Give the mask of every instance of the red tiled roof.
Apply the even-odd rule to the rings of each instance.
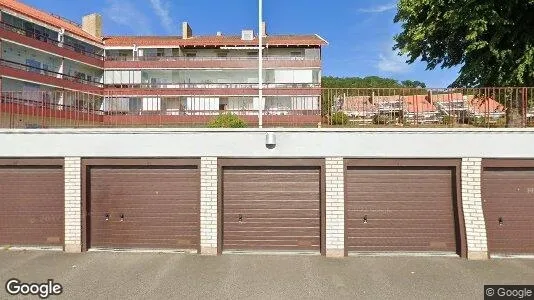
[[[427,100],[427,96],[425,95],[417,95],[415,96],[407,96],[404,100],[407,105],[407,108],[408,112],[415,113],[435,112],[437,111],[436,107]]]
[[[110,36],[103,39],[106,46],[126,46],[130,47],[134,44],[138,46],[181,46],[179,47],[197,46],[201,47],[206,46],[218,47],[223,46],[258,46],[258,38],[251,41],[243,41],[240,36],[194,36],[185,40],[180,36]],[[264,44],[271,46],[322,46],[328,43],[317,35],[274,35],[268,36],[264,39]]]
[[[493,99],[491,98],[473,98],[469,100],[469,107],[476,113],[483,114],[500,113],[504,113],[505,111],[505,107]]]
[[[99,43],[103,42],[98,38],[93,36],[86,32],[76,25],[65,19],[55,16],[43,11],[41,11],[16,0],[0,0],[0,6],[9,10],[19,13],[28,17],[42,22],[55,27],[62,28],[69,32],[73,34],[87,39]]]
[[[343,101],[341,109],[344,111],[355,113],[378,113],[378,106],[371,103],[371,96],[354,96],[352,97],[348,97]]]
[[[402,108],[411,113],[415,113],[436,112],[437,108],[427,100],[427,95],[402,96],[396,95],[391,96],[375,96],[372,103],[370,96],[365,96],[347,97],[343,104],[342,110],[347,111],[364,113],[377,112],[379,104],[394,103],[402,103],[398,109]]]

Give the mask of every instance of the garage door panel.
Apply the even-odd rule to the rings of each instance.
[[[288,201],[292,202],[303,201],[307,201],[311,198],[315,198],[319,196],[319,193],[314,191],[316,189],[316,185],[309,190],[304,189],[301,191],[276,190],[272,191],[265,191],[261,190],[253,191],[248,192],[244,190],[229,191],[224,194],[228,197],[243,199],[241,200],[236,200],[235,203],[251,203],[260,204],[260,202],[269,201]]]
[[[359,211],[349,211],[349,213],[353,213],[354,217],[349,218],[362,221],[363,217],[367,216],[368,223],[373,222],[377,222],[383,220],[395,220],[402,221],[400,220],[411,221],[415,219],[420,220],[425,220],[444,221],[448,222],[453,216],[453,214],[440,214],[435,210],[427,210],[429,209],[421,210],[398,210],[393,207],[389,208],[386,208],[382,211],[375,210],[373,211],[369,210]],[[449,210],[449,207],[445,208]]]
[[[319,250],[320,246],[320,177],[319,168],[275,167],[234,168],[223,168],[223,246],[225,250]]]
[[[430,244],[426,238],[400,237],[402,238],[391,238],[386,242],[381,242],[376,239],[360,238],[349,238],[348,242],[357,246],[352,247],[351,251],[389,251],[393,252],[398,251],[399,248],[405,251],[413,251],[418,252],[426,248],[431,247],[431,250],[424,250],[427,251],[438,251],[449,252],[451,247],[455,247],[455,243],[445,243],[437,241]]]
[[[349,167],[347,171],[346,187],[347,227],[347,247],[349,251],[438,251],[457,252],[453,189],[453,177],[452,168],[434,167],[415,168],[411,167]]]
[[[259,210],[269,209],[274,204],[269,203],[269,200],[256,200],[244,202],[234,203],[226,205],[226,211],[229,212],[234,211],[238,211],[244,209],[255,210]],[[283,210],[290,210],[296,206],[303,209],[307,209],[316,210],[317,208],[315,203],[309,201],[303,200],[287,200],[289,201],[284,201],[276,203],[278,209]],[[316,195],[309,198],[316,198],[320,195]]]
[[[494,254],[530,254],[534,253],[534,215],[534,169],[530,168],[486,168],[483,173],[482,178],[482,187],[483,207],[486,223],[488,242],[488,250]],[[502,224],[498,221],[502,220]]]
[[[316,227],[321,223],[315,218],[310,218],[308,219],[299,219],[299,225],[306,227]],[[266,223],[261,219],[247,219],[247,228],[264,228]],[[273,228],[282,227],[287,227],[288,222],[284,219],[285,220],[271,220],[268,222],[269,226]],[[232,228],[233,225],[237,226],[236,229],[242,228],[241,224],[237,220],[233,222],[229,221],[225,222],[225,225],[229,227],[226,228]]]
[[[199,231],[199,224],[200,186],[198,169],[186,167],[166,166],[132,167],[112,166],[114,167],[94,167],[90,169],[90,197],[91,205],[90,242],[92,247],[133,248],[158,248],[181,249],[198,249]],[[121,214],[125,218],[121,222]],[[109,220],[105,219],[109,213]]]
[[[59,166],[0,166],[0,245],[35,246],[62,246],[64,239],[64,193],[63,168]]]
[[[350,212],[361,212],[380,211],[387,210],[387,207],[394,205],[395,210],[402,211],[416,212],[419,211],[429,211],[431,212],[437,209],[449,209],[450,204],[445,202],[445,201],[437,203],[430,207],[426,205],[428,201],[410,201],[412,200],[401,201],[397,199],[396,203],[392,203],[392,201],[385,200],[375,201],[367,201],[365,200],[360,204],[351,203],[347,208]]]
[[[273,183],[269,182],[252,182],[250,183],[244,182],[239,186],[230,186],[226,191],[229,193],[236,192],[238,193],[242,191],[247,192],[260,192],[258,193],[265,192],[275,194],[279,192],[282,195],[286,194],[283,192],[307,192],[311,189],[312,190],[317,186],[312,183],[307,184],[287,182],[277,182]]]

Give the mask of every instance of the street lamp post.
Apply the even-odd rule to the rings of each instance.
[[[258,52],[258,98],[259,96],[258,103],[259,108],[258,113],[259,129],[263,127],[263,28],[263,0],[259,0],[258,18],[259,20],[258,25],[259,23],[258,41],[259,39]]]

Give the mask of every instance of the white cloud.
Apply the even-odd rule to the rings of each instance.
[[[107,6],[103,8],[104,17],[105,17],[115,23],[130,28],[134,34],[143,35],[148,35],[152,33],[152,31],[149,18],[142,12],[137,9],[133,4],[128,1],[124,0],[107,0]]]
[[[395,9],[396,9],[397,5],[396,2],[391,3],[368,8],[360,9],[359,10],[360,12],[367,13],[381,13]]]
[[[397,53],[393,51],[388,52],[379,54],[379,60],[377,66],[380,71],[390,73],[405,73],[410,71],[410,64],[406,63],[407,57],[397,55]]]
[[[171,18],[169,10],[170,4],[170,3],[164,0],[150,0],[150,2],[154,11],[154,12],[160,19],[161,24],[165,30],[169,33],[173,33],[176,31],[176,27],[174,25],[173,19]]]

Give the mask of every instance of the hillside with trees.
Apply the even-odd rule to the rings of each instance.
[[[322,87],[327,88],[425,88],[426,84],[422,82],[409,80],[401,81],[389,78],[384,78],[376,76],[362,77],[364,78],[356,77],[338,77],[326,76],[322,78]]]

